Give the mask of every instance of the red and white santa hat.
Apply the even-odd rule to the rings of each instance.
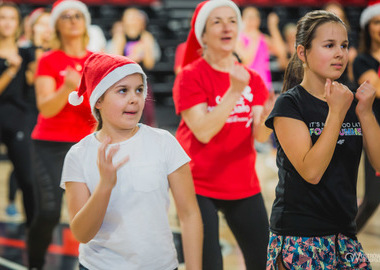
[[[207,19],[210,14],[214,9],[219,7],[226,6],[231,7],[235,12],[237,16],[237,21],[239,32],[240,32],[242,26],[241,13],[239,7],[231,0],[207,0],[209,1],[204,1],[198,4],[193,14],[191,23],[191,27],[186,43],[186,48],[183,62],[182,67],[190,63],[200,57],[200,53],[199,52],[204,45],[202,41],[202,37],[205,27]]]
[[[147,77],[140,65],[125,56],[105,54],[106,53],[93,53],[85,62],[80,84],[78,91],[71,92],[68,99],[70,104],[75,106],[80,105],[83,101],[83,96],[86,91],[87,93],[93,115],[96,117],[95,110],[95,105],[99,98],[113,85],[120,80],[129,75],[137,73],[142,74],[144,86],[143,91],[145,99],[147,95]]]
[[[365,27],[372,18],[378,15],[380,15],[380,0],[369,0],[368,5],[362,12],[361,14],[360,21],[360,27],[364,29]]]
[[[86,24],[88,27],[91,23],[91,16],[87,7],[85,4],[79,1],[75,0],[57,0],[53,5],[50,18],[50,25],[54,30],[56,22],[61,14],[65,11],[69,9],[76,9],[83,13],[83,14],[85,18]]]

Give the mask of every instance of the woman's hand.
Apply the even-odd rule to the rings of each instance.
[[[241,65],[233,65],[233,66],[230,71],[230,86],[232,90],[232,91],[237,92],[240,94],[244,91],[245,88],[248,84],[250,79],[250,75],[248,71]]]
[[[365,82],[361,84],[359,88],[357,90],[355,97],[358,101],[358,103],[356,107],[356,114],[359,116],[368,114],[372,114],[372,106],[375,98],[376,90],[368,81],[365,81]]]
[[[267,18],[267,24],[269,29],[273,29],[274,30],[278,29],[278,26],[280,21],[279,17],[275,12],[271,12],[271,14],[270,12]]]
[[[66,87],[66,88],[71,90],[72,91],[76,89],[79,85],[81,77],[81,76],[76,70],[69,66],[69,67],[66,68],[66,75],[64,80],[64,84]]]
[[[340,115],[340,116],[344,118],[346,114],[352,103],[354,97],[352,92],[344,85],[335,81],[333,82],[332,83],[330,79],[327,79],[325,84],[326,98],[327,104],[328,102],[329,109],[332,113],[336,113]]]
[[[106,137],[102,143],[98,150],[98,154],[97,165],[99,170],[100,176],[100,182],[105,185],[112,189],[116,184],[117,180],[117,170],[129,160],[129,156],[124,157],[122,160],[115,164],[113,164],[113,159],[115,155],[118,151],[120,147],[119,145],[113,146],[109,149],[108,154],[106,150],[108,146],[111,142],[111,137]]]
[[[18,71],[21,65],[22,61],[22,57],[18,54],[14,54],[12,55],[11,55],[6,59],[9,66],[9,68],[12,68],[16,70],[14,71]]]
[[[6,59],[6,63],[8,66],[7,72],[9,73],[11,77],[14,77],[20,68],[23,60],[21,56],[20,55],[16,53],[16,54],[11,55]]]

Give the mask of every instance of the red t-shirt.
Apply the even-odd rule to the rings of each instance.
[[[255,168],[256,152],[254,148],[252,132],[251,115],[252,106],[264,104],[268,96],[268,92],[263,81],[259,75],[248,68],[251,78],[249,84],[234,108],[221,131],[206,144],[199,142],[182,119],[181,121],[176,136],[181,145],[192,159],[190,163],[194,181],[196,193],[200,195],[218,199],[233,200],[252,196],[260,192],[260,186]],[[173,90],[173,96],[177,114],[200,103],[207,103],[209,112],[218,104],[230,86],[229,73],[214,70],[202,57],[184,68],[176,78]]]
[[[74,106],[68,103],[65,106],[58,114],[52,117],[46,118],[39,114],[37,123],[31,135],[34,140],[42,140],[64,142],[78,142],[84,137],[92,132],[96,126],[96,122],[91,112],[88,96],[85,94],[83,103],[78,106]],[[81,58],[77,58],[66,55],[62,50],[56,50],[45,53],[39,60],[36,73],[36,77],[41,76],[50,76],[56,81],[56,92],[64,82],[66,68],[69,66],[81,73],[83,72],[84,63],[91,54],[91,52],[87,52],[85,56]]]

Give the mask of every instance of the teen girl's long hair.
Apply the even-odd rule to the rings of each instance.
[[[305,48],[305,52],[311,48],[312,42],[315,37],[316,30],[323,24],[332,22],[341,24],[347,29],[343,21],[339,17],[332,13],[322,10],[317,10],[309,12],[298,21],[297,26],[296,41],[295,48],[301,45]],[[304,71],[303,62],[298,58],[297,51],[295,51],[291,58],[287,67],[285,71],[283,87],[281,93],[285,92],[288,90],[301,83],[304,75]]]

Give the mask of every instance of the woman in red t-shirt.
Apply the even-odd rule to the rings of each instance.
[[[233,53],[241,24],[240,9],[230,0],[219,1],[205,1],[199,4],[194,13],[183,64],[183,68],[177,77],[172,91],[177,113],[182,117],[177,133],[177,138],[192,159],[190,163],[199,205],[201,210],[204,226],[203,269],[222,269],[222,257],[219,243],[218,218],[218,210],[222,211],[243,253],[247,269],[264,269],[266,264],[266,253],[268,241],[268,220],[255,167],[256,153],[254,147],[254,139],[265,142],[271,133],[262,123],[270,109],[272,102],[265,103],[268,97],[268,91],[261,77],[255,72],[238,63]],[[198,52],[202,49],[203,53],[201,57]]]
[[[91,53],[85,49],[89,40],[87,28],[90,23],[90,15],[86,6],[81,1],[65,0],[59,0],[53,6],[50,21],[55,34],[52,40],[52,50],[46,53],[39,59],[35,81],[36,99],[39,112],[37,123],[32,133],[34,149],[35,180],[37,200],[36,213],[28,236],[29,268],[42,269],[46,252],[52,238],[52,233],[60,218],[62,194],[62,189],[59,187],[64,158],[71,146],[93,131],[95,123],[91,113],[89,102],[87,96],[81,105],[75,108],[68,103],[68,96],[79,84],[84,63]]]

